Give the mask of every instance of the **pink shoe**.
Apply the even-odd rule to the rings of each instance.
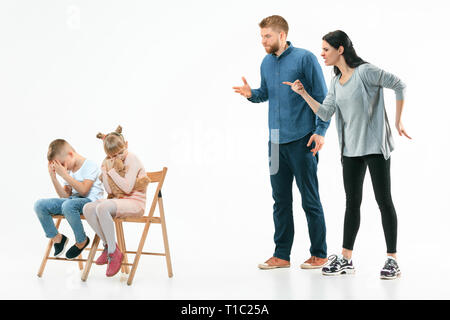
[[[103,265],[108,263],[108,259],[107,248],[108,248],[107,244],[106,244],[102,253],[99,257],[95,262],[98,265]],[[117,243],[116,242],[116,247],[118,247]]]
[[[96,265],[102,265],[107,264],[108,260],[107,251],[108,246],[106,244],[102,253],[96,261],[95,260]]]
[[[121,267],[123,256],[122,252],[119,249],[116,245],[116,249],[113,254],[108,254],[108,264],[106,274],[107,277],[111,277],[117,274]]]

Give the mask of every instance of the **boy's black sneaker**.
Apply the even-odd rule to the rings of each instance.
[[[350,274],[354,274],[355,270],[353,265],[352,260],[348,260],[341,256],[339,257],[335,255],[333,255],[329,257],[330,263],[322,268],[322,274],[325,275],[333,275]]]
[[[60,243],[54,243],[54,257],[59,257],[63,252],[68,243],[68,239],[66,236],[62,235],[62,239]]]
[[[87,238],[86,244],[80,249],[74,244],[66,253],[66,258],[69,259],[73,259],[79,256],[84,249],[88,246],[90,241],[89,237],[85,237]]]
[[[383,279],[394,279],[398,278],[401,274],[401,272],[396,260],[390,257],[388,257],[383,268],[380,273],[380,278]]]

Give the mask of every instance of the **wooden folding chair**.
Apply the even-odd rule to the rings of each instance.
[[[83,270],[83,262],[87,262],[87,259],[83,259],[82,254],[82,253],[76,258],[70,260],[66,258],[54,257],[50,257],[50,253],[53,246],[53,242],[50,239],[46,249],[46,250],[37,275],[42,278],[42,275],[46,266],[48,260],[69,261],[73,261],[78,262],[79,268],[81,270]],[[58,229],[62,220],[66,218],[62,215],[58,214],[59,215],[53,215],[52,217],[57,220],[55,226],[57,230]],[[82,220],[85,220],[85,217],[83,215],[79,215]],[[86,248],[84,249],[89,251],[93,249],[91,244],[91,248]]]
[[[148,215],[140,217],[134,217],[114,218],[116,229],[118,247],[124,255],[121,270],[124,273],[129,274],[127,284],[131,285],[136,272],[141,254],[150,255],[165,256],[169,277],[173,276],[170,254],[167,233],[163,204],[162,195],[161,191],[167,171],[165,166],[162,171],[154,172],[148,172],[147,175],[151,181],[151,183],[158,183],[154,194],[153,199]],[[146,240],[149,229],[151,223],[161,224],[165,251],[164,253],[143,252],[143,248]],[[126,251],[125,239],[123,229],[123,222],[144,223],[144,228],[137,251]],[[97,234],[94,238],[91,249],[88,256],[85,268],[81,280],[86,281],[93,261],[96,253],[98,250],[99,238]],[[127,254],[136,254],[132,264],[128,262]],[[159,208],[160,217],[154,217],[154,214],[157,203]],[[131,266],[131,271],[130,273],[129,266]]]

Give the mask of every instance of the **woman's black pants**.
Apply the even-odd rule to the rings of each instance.
[[[396,213],[391,196],[390,173],[390,159],[385,160],[383,154],[372,154],[359,157],[343,157],[342,161],[343,165],[343,177],[346,196],[346,207],[344,223],[344,231],[343,248],[352,250],[360,224],[360,208],[362,200],[363,188],[363,184],[367,166],[368,166],[376,199],[381,215],[382,222],[387,248],[387,253],[396,253],[397,231],[397,218]]]

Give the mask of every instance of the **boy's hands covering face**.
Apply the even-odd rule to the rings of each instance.
[[[68,175],[67,169],[57,160],[54,160],[53,163],[54,169],[57,174],[62,177]]]

